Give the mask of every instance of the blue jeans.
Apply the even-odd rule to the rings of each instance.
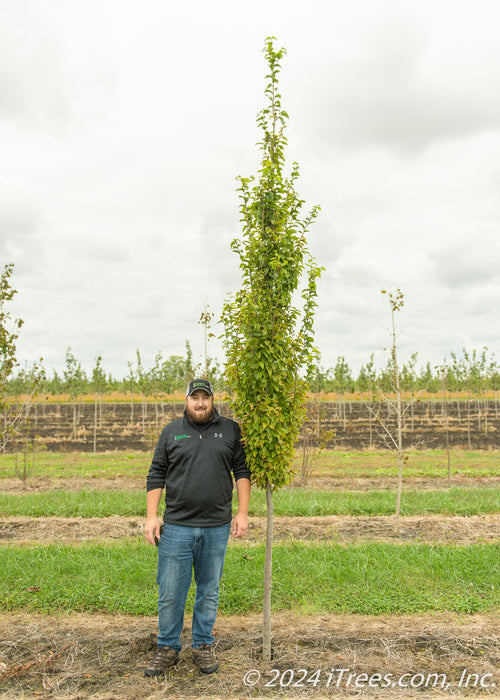
[[[212,527],[193,527],[165,524],[158,546],[158,563],[157,582],[159,586],[158,613],[159,623],[158,647],[169,646],[178,651],[181,650],[180,636],[183,628],[185,603],[191,583],[193,570],[196,584],[196,593],[192,621],[192,648],[213,643],[212,631],[217,613],[219,597],[219,583],[222,575],[225,556],[231,523],[220,526]]]

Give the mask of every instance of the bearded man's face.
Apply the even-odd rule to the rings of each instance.
[[[203,390],[199,389],[189,396],[185,397],[186,411],[187,416],[194,424],[202,424],[210,422],[213,416],[214,406],[214,397],[209,395]]]

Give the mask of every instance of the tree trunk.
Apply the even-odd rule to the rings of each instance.
[[[98,405],[98,395],[96,391],[95,395],[94,408],[94,419],[93,440],[93,452],[96,453],[96,445],[97,427]]]
[[[404,455],[402,434],[403,420],[401,394],[398,375],[396,375],[397,403],[397,430],[398,464],[398,476],[397,497],[395,517],[395,527],[396,533],[399,529],[400,508],[403,484],[403,473]]]
[[[470,408],[471,400],[469,392],[467,395],[467,429],[468,445],[468,449],[471,450],[471,440],[470,419]]]
[[[450,452],[449,431],[449,427],[448,408],[446,400],[446,388],[444,391],[444,400],[443,404],[445,412],[445,423],[446,441],[447,463],[447,469],[448,487],[451,488],[451,469]]]
[[[272,558],[273,536],[273,496],[271,483],[267,482],[266,487],[267,523],[266,534],[266,546],[265,555],[264,578],[263,615],[263,661],[268,664],[272,659],[271,643],[271,600],[272,578]]]

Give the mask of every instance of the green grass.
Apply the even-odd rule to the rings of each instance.
[[[34,478],[42,476],[49,479],[87,478],[118,478],[130,480],[139,479],[144,480],[151,460],[152,452],[141,452],[71,453],[41,451],[37,454]],[[380,476],[393,477],[397,476],[397,461],[393,452],[386,450],[352,451],[347,452],[328,450],[321,454],[315,474],[320,476],[327,474],[336,478],[372,478]],[[451,451],[451,471],[453,476],[482,477],[500,476],[500,452],[495,450],[473,451],[455,449]],[[408,452],[408,460],[405,466],[405,477],[445,478],[447,474],[447,454],[445,450],[421,450]],[[15,455],[3,453],[0,457],[0,479],[15,477]],[[298,450],[295,462],[296,469],[300,472],[301,454]]]
[[[42,477],[48,479],[61,479],[66,480],[72,478],[96,479],[100,478],[113,479],[145,479],[151,460],[152,453],[135,451],[121,452],[90,453],[86,452],[56,452],[42,451],[36,454],[36,463],[32,478]],[[0,459],[0,479],[15,477],[15,454],[1,454]],[[22,460],[21,453],[18,458],[21,464]]]
[[[329,542],[287,541],[275,543],[273,562],[273,609],[306,614],[326,613],[403,614],[434,612],[487,612],[499,609],[500,567],[500,544],[477,544],[460,546],[377,542],[345,545]],[[78,611],[157,615],[156,548],[146,545],[140,537],[110,543],[83,542],[77,545],[45,544],[0,547],[0,610],[52,613]],[[49,480],[51,491],[0,492],[0,516],[53,517],[105,517],[116,515],[144,518],[145,512],[145,479],[151,455],[144,452],[90,454],[41,452],[32,478]],[[446,451],[409,452],[401,509],[402,515],[470,515],[500,513],[500,495],[497,487],[463,488],[458,483],[452,489],[415,489],[410,480],[419,476],[429,480],[446,477]],[[274,515],[301,516],[349,515],[367,516],[394,515],[396,496],[394,489],[357,490],[291,487],[279,490],[274,497]],[[241,543],[229,547],[221,590],[220,612],[227,615],[261,612],[264,546]],[[387,451],[329,452],[322,454],[315,476],[338,480],[353,478],[376,480],[396,477],[397,467],[393,453]],[[451,451],[452,474],[473,477],[500,477],[499,451]],[[112,479],[117,485],[106,489],[65,489],[69,479]],[[265,516],[265,494],[254,488],[249,511],[252,517]],[[14,455],[0,455],[0,480],[15,477]],[[187,611],[192,611],[193,591],[189,593]]]
[[[275,515],[302,516],[349,515],[389,515],[395,513],[396,495],[395,490],[373,491],[361,491],[325,490],[294,488],[285,488],[276,493],[273,498]],[[470,515],[500,512],[500,496],[498,488],[454,488],[447,490],[410,490],[402,492],[401,515],[432,514],[461,515]],[[252,515],[266,515],[265,494],[261,491],[253,491],[250,506]]]
[[[325,612],[377,615],[386,613],[405,614],[446,611],[469,613],[493,611],[498,608],[500,583],[500,545],[472,545],[460,547],[448,545],[397,545],[377,543],[347,546],[297,542],[275,545],[273,571],[273,609],[313,614]],[[138,615],[155,615],[157,599],[156,574],[156,548],[137,542],[125,544],[83,544],[79,546],[56,545],[19,548],[10,546],[0,549],[0,609],[48,613],[78,611],[100,611]],[[244,614],[261,610],[262,598],[263,545],[229,547],[221,590],[220,610],[222,614]],[[193,599],[191,590],[186,611],[191,612]]]
[[[347,452],[332,450],[327,450],[321,454],[315,474],[340,478],[351,477],[361,478],[388,477],[396,477],[398,468],[396,455],[392,451],[384,450],[351,451]],[[472,451],[461,449],[450,449],[450,469],[452,476],[456,476],[476,478],[481,477],[500,477],[500,454],[498,450],[488,450]],[[430,479],[447,477],[448,462],[446,450],[409,450],[404,468],[405,478],[425,477]],[[300,471],[301,456],[299,451],[295,461],[296,468]]]
[[[0,516],[55,517],[107,517],[113,515],[136,517],[145,517],[145,490],[107,490],[88,490],[69,491],[59,490],[19,493],[0,493]],[[352,515],[368,516],[394,514],[396,495],[393,490],[375,491],[363,491],[321,490],[297,488],[284,488],[274,495],[274,515],[303,516]],[[402,494],[401,515],[437,514],[456,515],[470,515],[496,513],[500,511],[500,494],[497,488],[455,488],[448,490],[409,490]],[[250,516],[264,516],[266,511],[264,492],[254,489],[250,504]]]
[[[107,517],[112,515],[145,517],[146,511],[146,499],[145,490],[111,490],[82,490],[70,491],[58,490],[21,493],[23,494],[0,493],[0,516],[57,517]]]

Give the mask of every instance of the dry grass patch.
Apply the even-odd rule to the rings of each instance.
[[[267,667],[260,659],[261,616],[219,617],[216,627],[219,672],[210,676],[201,675],[191,661],[189,623],[183,634],[184,648],[177,666],[161,679],[146,679],[143,674],[145,665],[155,649],[156,619],[105,615],[52,617],[17,615],[0,615],[0,697],[10,699],[39,697],[60,700],[91,698],[98,700],[125,700],[170,698],[237,697],[319,698],[323,696],[385,698],[485,696],[498,697],[492,683],[499,683],[500,653],[499,618],[494,616],[388,616],[376,617],[324,615],[304,618],[288,613],[273,616],[273,663]],[[303,685],[280,687],[280,678],[286,683],[291,676],[296,684],[303,675],[302,668],[310,677],[319,670],[317,685],[304,681]],[[369,688],[362,674],[372,678],[378,674],[391,680],[388,687]],[[259,671],[260,679],[252,688],[244,684],[245,674],[251,670]],[[346,685],[347,671],[338,685],[339,669],[350,669],[351,683]],[[458,685],[465,669],[470,678],[468,688]],[[429,686],[398,688],[399,678],[407,685],[427,682]],[[481,687],[475,676],[489,686]],[[355,688],[356,680],[366,687]]]
[[[410,516],[400,518],[399,533],[394,532],[394,518],[390,516],[364,517],[360,516],[276,517],[274,523],[275,541],[281,541],[289,539],[316,541],[328,540],[349,543],[372,541],[382,541],[396,543],[418,542],[427,543],[452,543],[462,545],[496,542],[500,540],[500,513],[480,516]],[[5,517],[0,524],[0,544],[18,544],[59,542],[66,543],[88,540],[117,540],[125,537],[142,538],[144,523],[143,518],[113,516],[104,518],[65,518],[59,517],[37,518],[35,527],[32,517]],[[248,535],[242,540],[230,540],[235,546],[252,542],[263,542],[265,537],[265,518],[251,517]]]

